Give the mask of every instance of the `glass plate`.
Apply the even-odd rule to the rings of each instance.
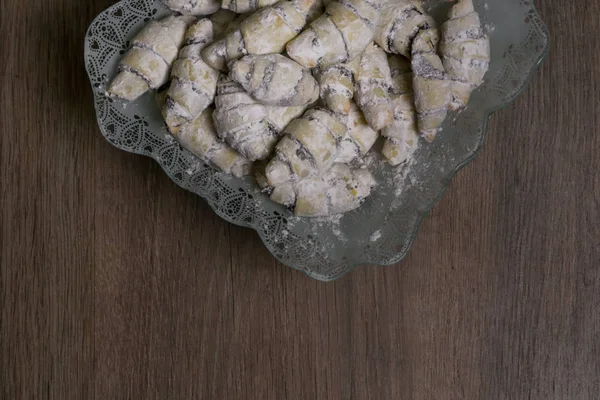
[[[483,144],[487,122],[491,114],[514,100],[529,82],[532,75],[547,55],[549,44],[548,32],[531,0],[475,0],[476,7],[490,36],[492,53],[492,61],[483,86],[473,94],[468,107],[460,115],[450,116],[434,144],[421,143],[413,164],[394,167],[373,161],[373,171],[378,181],[378,188],[359,209],[336,218],[324,219],[296,218],[286,209],[272,202],[256,188],[252,178],[236,179],[216,171],[183,148],[167,133],[152,94],[148,93],[130,105],[109,98],[104,94],[108,83],[115,75],[118,63],[135,34],[151,19],[159,19],[170,12],[157,0],[124,0],[101,13],[91,24],[85,38],[85,64],[93,89],[98,124],[103,135],[110,143],[123,150],[152,157],[178,185],[203,197],[217,214],[229,222],[256,230],[267,248],[281,262],[319,280],[333,280],[363,263],[387,265],[399,262],[407,253],[415,237],[420,223],[445,191],[456,172],[472,160]],[[437,0],[428,3],[430,12],[437,17],[444,15],[451,4]]]

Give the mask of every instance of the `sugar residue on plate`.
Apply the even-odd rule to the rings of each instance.
[[[381,233],[381,229],[380,229],[376,231],[370,236],[370,241],[373,242],[374,242],[380,239],[382,235]]]
[[[344,214],[337,214],[332,216],[322,217],[318,217],[313,219],[313,223],[311,227],[311,233],[314,235],[319,234],[320,231],[326,228],[330,228],[334,236],[338,238],[343,241],[347,240],[341,229],[341,225],[340,222]]]

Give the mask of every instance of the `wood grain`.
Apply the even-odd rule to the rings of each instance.
[[[526,91],[514,104],[492,117],[486,146],[475,162],[462,171],[424,224],[409,257],[397,267],[363,267],[333,283],[321,284],[275,262],[251,231],[222,222],[200,198],[177,188],[151,160],[117,151],[103,139],[97,127],[83,65],[82,38],[90,21],[114,0],[3,0],[0,15],[1,54],[0,161],[0,399],[107,399],[130,398],[265,399],[597,399],[600,392],[600,134],[599,0],[579,0],[576,7],[559,0],[536,1],[553,35],[553,53]]]

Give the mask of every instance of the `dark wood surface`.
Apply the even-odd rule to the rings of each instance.
[[[322,284],[275,262],[252,231],[224,223],[199,198],[178,188],[147,158],[120,152],[105,141],[97,128],[82,57],[82,38],[90,21],[114,0],[2,0],[0,35],[0,155],[0,311],[0,399],[167,399],[599,399],[600,395],[600,82],[599,52],[600,3],[596,0],[537,0],[553,35],[553,53],[524,94],[511,106],[492,117],[486,146],[475,162],[461,172],[425,223],[407,260],[393,267],[363,267],[333,283]]]

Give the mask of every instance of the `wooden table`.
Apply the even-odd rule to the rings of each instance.
[[[2,0],[1,12],[0,203],[1,250],[0,399],[167,399],[598,399],[600,395],[600,63],[600,1],[580,0],[575,4],[558,0],[536,1],[553,34],[553,52],[529,88],[515,103],[492,118],[486,146],[473,164],[462,171],[425,223],[407,260],[393,268],[363,267],[333,283],[322,284],[275,262],[252,231],[224,223],[201,199],[175,186],[152,160],[118,151],[103,139],[97,127],[82,56],[82,38],[90,21],[114,0]]]

